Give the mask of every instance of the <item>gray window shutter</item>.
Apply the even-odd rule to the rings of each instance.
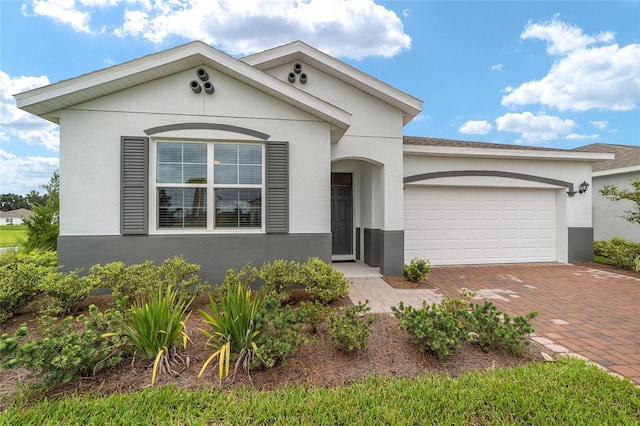
[[[266,147],[266,233],[288,233],[288,142],[267,142]]]
[[[141,235],[148,234],[148,185],[149,137],[121,137],[121,235],[129,235],[136,234]]]

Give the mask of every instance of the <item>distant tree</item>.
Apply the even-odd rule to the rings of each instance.
[[[606,185],[600,191],[601,194],[612,201],[628,200],[633,202],[635,205],[634,209],[626,210],[624,212],[623,218],[632,223],[640,224],[640,179],[634,178],[629,181],[632,189],[620,189],[613,185]]]
[[[23,221],[27,228],[27,239],[23,246],[26,251],[38,249],[43,250],[57,250],[57,240],[59,233],[59,174],[56,169],[48,184],[40,186],[47,191],[46,200],[45,205],[34,205],[32,209],[34,213]]]
[[[23,196],[11,193],[6,194],[0,194],[0,211],[9,211],[18,209],[23,208],[29,208],[29,204],[27,200]]]
[[[24,198],[25,198],[29,207],[27,208],[31,209],[36,205],[45,205],[47,200],[48,196],[47,194],[39,194],[41,193],[35,190],[33,190],[26,194]]]

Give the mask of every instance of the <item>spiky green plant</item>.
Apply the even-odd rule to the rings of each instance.
[[[255,321],[262,303],[262,295],[254,296],[246,285],[238,281],[237,286],[228,286],[226,296],[221,300],[219,306],[210,296],[210,313],[202,310],[198,312],[211,327],[211,331],[201,330],[209,339],[207,344],[217,350],[205,361],[198,377],[202,375],[212,361],[217,360],[219,380],[231,377],[232,381],[241,365],[243,367],[252,383],[249,369],[251,362],[258,353],[256,338],[260,332],[256,329]],[[230,375],[230,362],[232,357],[235,358],[235,366],[233,371]]]
[[[186,332],[185,324],[189,315],[188,310],[194,298],[182,293],[171,286],[164,288],[160,286],[155,294],[146,299],[137,299],[131,306],[126,320],[120,323],[121,334],[125,337],[127,343],[125,347],[136,356],[146,359],[151,359],[155,358],[152,373],[152,386],[155,382],[158,374],[166,374],[177,375],[180,373],[174,370],[171,364],[184,366],[188,366],[188,360],[177,353],[176,343],[181,339],[183,347],[186,347],[189,338]]]

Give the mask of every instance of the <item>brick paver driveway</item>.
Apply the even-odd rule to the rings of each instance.
[[[503,312],[522,315],[534,310],[540,314],[531,322],[536,330],[534,339],[559,352],[574,352],[640,384],[640,280],[625,276],[574,265],[551,264],[547,265],[514,265],[447,267],[432,267],[427,276],[427,281],[435,287],[434,292],[447,296],[456,296],[462,287],[475,291],[480,299],[473,302],[481,303],[490,298]]]

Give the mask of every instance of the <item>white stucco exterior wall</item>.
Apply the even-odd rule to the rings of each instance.
[[[576,192],[580,183],[584,181],[590,183],[591,163],[561,160],[486,158],[475,158],[439,155],[435,156],[404,154],[404,173],[406,177],[428,173],[470,170],[485,171],[496,171],[529,175],[573,183]],[[590,228],[592,224],[591,206],[592,192],[591,188],[586,193],[569,196],[566,187],[538,182],[504,177],[484,176],[453,176],[420,181],[410,184],[415,185],[465,187],[518,189],[536,188],[547,189],[555,193],[556,259],[560,262],[568,262],[570,249],[568,228]]]
[[[442,171],[469,170],[491,170],[525,174],[574,183],[574,190],[578,190],[578,185],[584,181],[591,184],[591,163],[585,162],[555,160],[507,159],[469,158],[417,155],[404,155],[404,175],[409,176]],[[547,187],[561,190],[566,198],[566,221],[568,227],[592,227],[592,222],[591,204],[593,191],[591,187],[585,194],[576,194],[572,197],[567,196],[565,188],[522,180],[494,177],[458,178],[435,179],[423,182],[425,184],[438,184],[442,185],[539,188]]]
[[[215,94],[193,93],[187,84],[196,77],[193,69],[66,109],[60,113],[61,135],[61,235],[116,235],[120,233],[120,136],[144,136],[144,130],[159,126],[189,122],[224,124],[247,128],[268,134],[273,141],[288,141],[290,161],[289,174],[289,232],[330,233],[330,176],[331,168],[330,125],[302,111],[217,72],[207,70],[216,88]],[[193,130],[157,135],[200,140],[241,140],[256,141],[253,137],[227,132]],[[155,207],[150,205],[150,214],[154,214]]]
[[[372,197],[367,202],[371,209],[371,222],[364,226],[376,229],[403,230],[402,166],[403,126],[402,113],[396,108],[301,61],[295,61],[302,64],[302,71],[308,75],[308,83],[302,84],[297,80],[293,83],[296,87],[324,100],[352,114],[351,124],[342,139],[331,147],[331,161],[335,162],[348,159],[357,159],[367,161],[375,165],[371,171],[373,180],[371,188],[362,186],[362,197]],[[286,82],[295,62],[266,70],[271,75]]]
[[[606,185],[614,185],[621,189],[633,189],[629,183],[630,179],[640,177],[640,172],[630,172],[621,174],[597,176],[593,176],[593,217],[594,239],[599,240],[606,240],[616,237],[622,237],[631,241],[640,242],[640,225],[631,223],[623,218],[624,210],[635,210],[635,204],[628,200],[612,201],[601,195],[599,191]]]

